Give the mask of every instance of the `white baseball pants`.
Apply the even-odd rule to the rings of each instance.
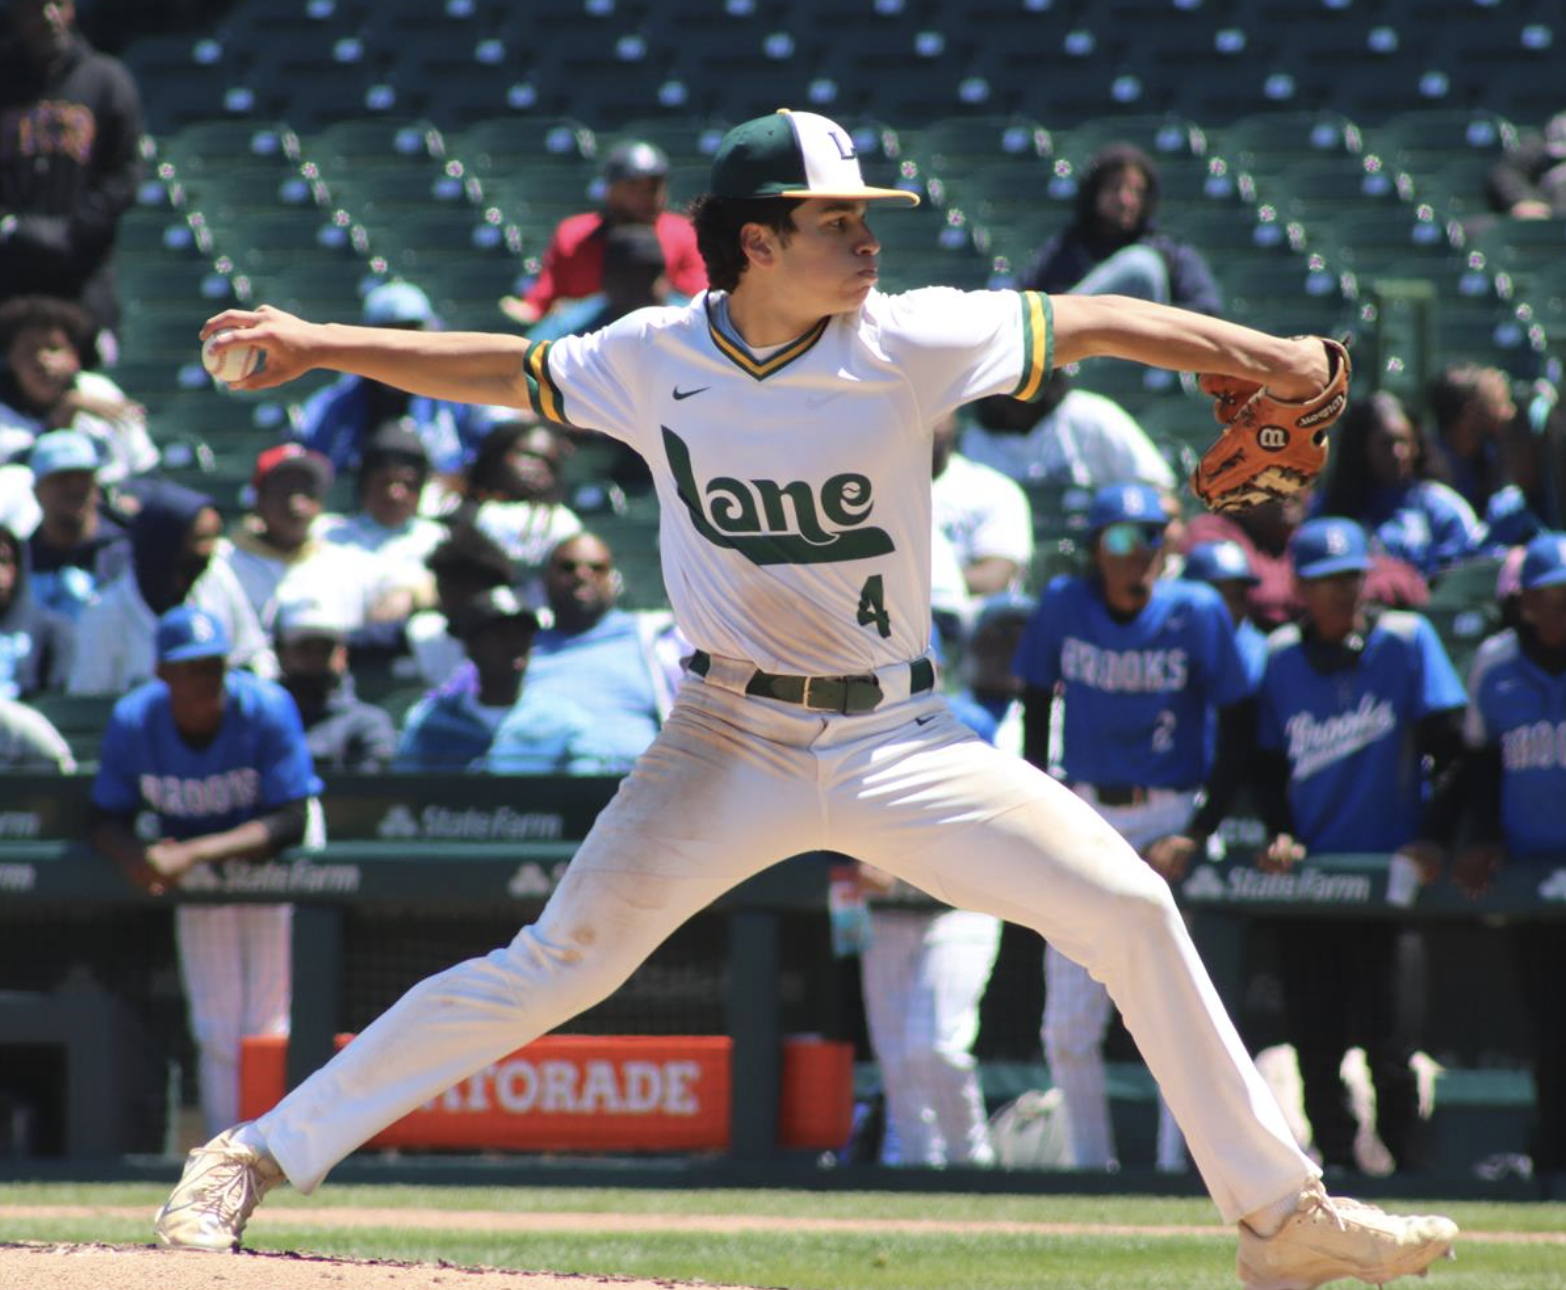
[[[1118,1165],[1110,1114],[1102,1046],[1112,1017],[1112,1003],[1103,983],[1048,943],[1044,960],[1046,991],[1041,1038],[1053,1082],[1061,1089],[1072,1141],[1074,1165],[1079,1169],[1104,1170]],[[1190,791],[1154,790],[1148,801],[1133,806],[1110,807],[1100,804],[1091,785],[1078,785],[1073,791],[1095,809],[1137,851],[1159,837],[1183,831],[1190,817],[1195,795]],[[1184,1170],[1185,1145],[1166,1101],[1161,1096],[1156,1153],[1157,1168],[1169,1173]]]
[[[846,718],[732,693],[710,676],[687,680],[662,731],[598,819],[536,923],[524,928],[508,946],[435,975],[417,986],[256,1124],[257,1133],[296,1187],[308,1193],[351,1150],[413,1108],[606,997],[679,925],[730,887],[782,858],[821,848],[845,853],[898,875],[945,903],[1020,922],[1083,963],[1107,986],[1187,1133],[1193,1155],[1224,1218],[1231,1222],[1295,1194],[1319,1172],[1298,1147],[1221,1006],[1165,885],[1088,805],[1029,765],[987,745],[953,717],[940,697],[891,692],[877,711]]]
[[[238,1116],[240,1040],[245,1035],[287,1035],[291,1003],[291,905],[179,905],[175,913],[176,946],[192,1031],[199,1053],[201,1106],[209,1137],[233,1123]]]
[[[1002,924],[992,916],[960,910],[889,909],[872,906],[870,940],[862,954],[862,985],[868,1031],[880,1072],[889,1116],[899,1147],[899,1163],[911,1165],[992,1164],[995,1156],[988,1140],[985,1106],[971,1050],[978,1033],[980,1002],[998,952]]]

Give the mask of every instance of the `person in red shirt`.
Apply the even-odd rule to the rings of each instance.
[[[505,296],[500,302],[500,309],[515,322],[530,327],[558,302],[588,296],[602,291],[605,241],[608,230],[616,224],[652,225],[664,252],[665,275],[672,289],[689,298],[707,287],[705,268],[699,254],[694,229],[686,217],[666,210],[668,161],[662,150],[647,142],[627,141],[616,145],[605,157],[603,175],[606,185],[601,209],[572,216],[559,223],[544,254],[542,270],[525,297]]]

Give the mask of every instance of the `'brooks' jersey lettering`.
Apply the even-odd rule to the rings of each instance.
[[[1501,823],[1507,852],[1515,857],[1554,856],[1566,853],[1566,704],[1566,674],[1550,674],[1525,656],[1513,631],[1506,631],[1488,639],[1477,654],[1470,678],[1470,698],[1465,720],[1465,738],[1472,747],[1499,745],[1502,760]]]
[[[1232,621],[1218,593],[1208,586],[1180,581],[1157,582],[1147,606],[1129,623],[1113,618],[1093,580],[1062,576],[1051,583],[1024,631],[1013,668],[1029,685],[1047,690],[1060,683],[1064,696],[1062,764],[1070,780],[1106,785],[1188,788],[1203,782],[1211,766],[1213,711],[1244,698],[1250,687],[1235,642]]]
[[[718,328],[713,316],[717,301],[704,294],[689,306],[640,310],[600,331],[533,346],[526,363],[535,410],[558,423],[600,430],[633,446],[652,466],[659,498],[662,562],[669,599],[690,642],[711,654],[751,660],[767,670],[797,674],[852,674],[921,656],[930,639],[931,425],[957,406],[991,393],[1037,398],[1050,367],[1051,315],[1048,299],[1035,293],[969,292],[933,288],[890,297],[873,291],[859,312],[825,319],[795,341],[759,358]]]
[[[1289,799],[1297,836],[1314,852],[1389,852],[1409,841],[1417,827],[1425,788],[1413,737],[1417,722],[1435,712],[1463,706],[1463,688],[1432,626],[1419,615],[1388,611],[1374,623],[1356,666],[1324,673],[1313,666],[1297,625],[1281,627],[1270,636],[1268,661],[1259,698],[1258,741],[1263,748],[1282,750],[1289,764]]]

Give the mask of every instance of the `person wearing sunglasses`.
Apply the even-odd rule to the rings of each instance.
[[[1098,489],[1089,511],[1091,567],[1085,575],[1056,577],[1047,588],[1023,635],[1013,666],[1023,682],[1024,753],[1033,764],[1062,773],[1068,785],[1151,862],[1150,846],[1168,836],[1191,834],[1198,793],[1214,760],[1208,734],[1212,712],[1241,703],[1250,688],[1223,597],[1207,585],[1162,577],[1169,521],[1161,492],[1146,483],[1121,483]],[[1045,951],[1044,1049],[1052,1077],[1064,1096],[1077,1168],[1107,1170],[1117,1167],[1102,1051],[1112,1012],[1106,988],[1050,944]],[[1161,1102],[1157,1165],[1171,1173],[1185,1168],[1185,1142]],[[1155,867],[1169,881],[1179,877],[1202,839],[1183,855],[1165,857]],[[1051,716],[1058,716],[1062,747],[1051,748]]]

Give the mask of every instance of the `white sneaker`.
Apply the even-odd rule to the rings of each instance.
[[[234,1129],[230,1129],[205,1145],[190,1152],[181,1179],[156,1216],[154,1230],[159,1245],[216,1252],[237,1251],[246,1223],[266,1193],[285,1179],[281,1168],[271,1156],[233,1141]]]
[[[1318,1180],[1302,1193],[1298,1209],[1275,1235],[1265,1239],[1240,1223],[1238,1277],[1247,1290],[1308,1290],[1334,1280],[1356,1278],[1376,1286],[1410,1274],[1422,1275],[1438,1257],[1454,1257],[1450,1249],[1459,1232],[1452,1220],[1437,1216],[1396,1216],[1354,1200],[1329,1197]]]

